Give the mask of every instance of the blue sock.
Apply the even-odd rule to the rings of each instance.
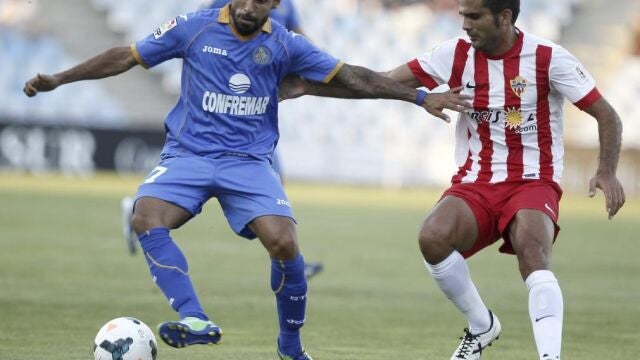
[[[286,261],[281,261],[272,259],[271,285],[276,297],[280,329],[280,333],[278,339],[278,345],[283,353],[290,356],[294,356],[302,352],[302,346],[300,336],[300,329],[303,325],[305,321],[305,315],[307,287],[307,283],[304,274],[304,261],[302,255],[299,254],[294,260]]]
[[[196,317],[205,320],[209,320],[200,304],[188,274],[188,265],[186,259],[181,251],[170,236],[168,228],[155,228],[138,235],[139,240],[145,257],[149,266],[153,280],[166,296],[172,308],[180,314],[180,318],[191,317]]]

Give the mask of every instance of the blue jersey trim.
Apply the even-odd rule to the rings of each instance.
[[[142,66],[143,68],[148,69],[149,67],[144,61],[138,52],[136,44],[132,44],[130,45],[130,49],[131,51],[133,56],[138,63],[138,64]]]

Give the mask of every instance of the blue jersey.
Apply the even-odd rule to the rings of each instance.
[[[162,156],[185,154],[212,157],[217,157],[226,153],[239,153],[270,160],[279,137],[278,128],[278,96],[279,84],[286,75],[295,74],[317,82],[329,82],[342,66],[341,62],[320,50],[304,37],[288,31],[282,26],[267,20],[257,37],[248,38],[238,34],[231,26],[230,6],[217,9],[208,9],[174,18],[146,38],[137,42],[131,46],[133,54],[141,65],[147,68],[173,58],[183,58],[181,94],[177,103],[167,116],[165,123],[167,138]]]
[[[298,14],[294,4],[292,0],[281,0],[279,6],[271,12],[270,17],[274,20],[282,25],[286,28],[290,30],[296,30],[300,29],[300,22]],[[221,8],[230,3],[230,0],[215,0],[208,8]]]

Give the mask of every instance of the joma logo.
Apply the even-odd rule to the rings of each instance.
[[[227,56],[227,50],[214,47],[210,46],[203,46],[202,52],[207,53],[215,54],[216,55]]]

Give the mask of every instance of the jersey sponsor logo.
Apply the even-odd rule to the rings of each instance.
[[[202,51],[202,52],[207,53],[213,54],[215,55],[228,56],[228,53],[226,49],[222,49],[215,47],[204,45]]]
[[[206,91],[203,96],[202,105],[204,111],[212,113],[246,116],[262,115],[266,113],[270,98],[271,97],[237,96]],[[245,93],[250,89],[252,84],[250,78],[246,75],[242,73],[236,73],[229,78],[228,85],[229,89],[236,94],[240,95]]]
[[[163,25],[154,31],[153,35],[156,40],[163,36],[165,33],[177,26],[177,18],[173,18]]]
[[[518,76],[511,80],[510,81],[511,88],[514,93],[519,97],[523,97],[522,96],[526,91],[528,87],[528,80],[518,75]]]
[[[188,16],[187,14],[183,14],[178,16],[183,19],[185,22],[188,21]]]
[[[508,108],[506,109],[505,118],[505,128],[508,128],[512,130],[519,128],[522,123],[522,116],[520,110],[514,107],[512,108]]]
[[[252,58],[254,62],[255,63],[259,65],[265,65],[271,63],[272,59],[272,54],[270,49],[264,46],[260,46],[255,49],[254,50],[252,54]]]
[[[237,94],[242,94],[248,91],[251,87],[251,81],[248,76],[242,73],[237,73],[232,76],[229,80],[228,85],[233,92]]]
[[[537,124],[533,123],[535,124],[526,125],[518,128],[514,130],[514,133],[519,134],[535,133],[537,130]]]
[[[247,116],[262,115],[266,113],[270,98],[268,97],[255,97],[237,96],[222,94],[206,91],[203,96],[202,105],[204,111],[212,113],[223,114],[227,114],[241,116]]]
[[[477,123],[503,124],[505,128],[516,133],[528,133],[537,131],[536,116],[535,112],[531,112],[527,114],[523,114],[520,109],[514,107],[503,109],[498,110],[492,109],[482,111],[476,111],[469,113],[470,118]]]
[[[476,87],[476,85],[471,83],[472,82],[467,82],[466,84],[466,88],[471,89],[477,88]]]

